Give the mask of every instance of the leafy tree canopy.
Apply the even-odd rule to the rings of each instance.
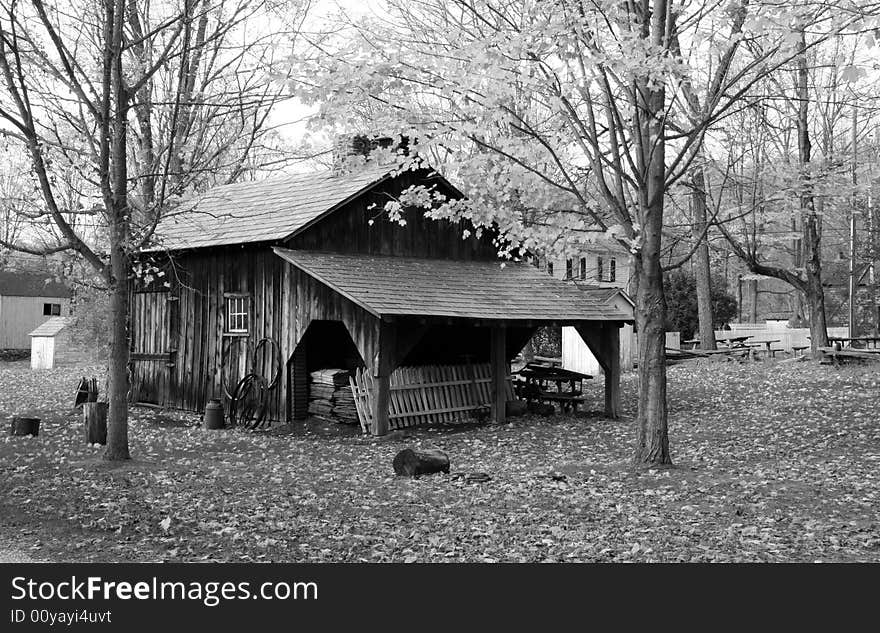
[[[683,340],[693,338],[699,326],[696,281],[694,276],[681,269],[667,274],[664,278],[664,292],[667,303],[667,316],[666,327],[668,331],[679,331]],[[711,297],[715,328],[721,328],[736,317],[738,308],[735,297],[728,291],[726,280],[721,276],[713,275]]]

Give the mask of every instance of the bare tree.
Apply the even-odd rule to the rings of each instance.
[[[275,40],[264,31],[268,3],[243,0],[171,0],[151,3],[128,0],[50,4],[42,0],[3,0],[0,21],[0,70],[5,88],[0,107],[7,137],[27,149],[44,212],[56,233],[56,243],[35,245],[22,239],[9,244],[19,250],[41,254],[68,253],[88,262],[109,292],[111,339],[107,460],[129,458],[127,412],[129,345],[129,290],[134,276],[132,262],[139,248],[148,243],[160,218],[176,197],[188,191],[240,178],[258,166],[253,158],[272,140],[267,112],[281,97],[279,84],[270,77]],[[77,174],[80,202],[72,209],[57,176],[63,172]],[[71,219],[89,213],[98,232],[89,236]],[[244,28],[254,16],[261,27],[252,32]]]
[[[716,222],[730,247],[752,273],[785,281],[794,289],[793,317],[800,317],[802,296],[809,311],[812,350],[827,344],[825,301],[822,277],[824,233],[851,213],[853,189],[850,172],[856,168],[851,158],[850,121],[843,118],[865,97],[854,94],[846,75],[852,74],[853,51],[858,47],[858,38],[850,38],[844,47],[839,37],[825,41],[825,46],[812,45],[803,24],[796,32],[798,54],[786,72],[768,76],[749,109],[735,119],[737,140],[730,144],[744,149],[739,156],[734,150],[728,155],[730,187],[733,217]]]

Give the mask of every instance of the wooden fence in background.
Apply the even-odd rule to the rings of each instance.
[[[488,363],[473,365],[439,365],[397,368],[390,376],[389,428],[393,430],[420,425],[463,422],[476,419],[475,413],[481,411],[488,413],[492,400],[490,367]],[[367,370],[358,369],[350,379],[361,427],[366,434],[371,431],[375,379]],[[508,400],[514,399],[512,383],[508,380]]]

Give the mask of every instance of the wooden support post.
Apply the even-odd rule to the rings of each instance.
[[[396,339],[396,326],[390,323],[382,322],[380,325],[378,357],[373,371],[375,376],[374,387],[375,391],[373,401],[374,405],[372,431],[373,435],[380,436],[387,434],[389,429],[390,385],[390,376],[395,367]]]
[[[599,363],[605,376],[605,416],[614,419],[618,417],[620,409],[620,348],[619,329],[621,324],[614,322],[608,323],[576,326],[576,330],[584,341]]]
[[[492,376],[492,419],[499,424],[504,423],[506,419],[506,410],[507,394],[506,385],[508,374],[506,351],[506,328],[502,326],[495,326],[491,328],[490,353],[490,360]]]
[[[619,416],[620,402],[620,329],[617,325],[612,323],[604,328],[603,337],[606,343],[606,362],[608,366],[604,371],[605,375],[605,414],[608,418],[615,419]]]

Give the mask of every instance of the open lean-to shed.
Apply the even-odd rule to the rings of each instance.
[[[490,232],[464,234],[467,222],[434,221],[413,210],[401,224],[378,217],[377,208],[412,184],[426,183],[453,197],[462,195],[442,177],[426,170],[395,175],[386,168],[364,167],[354,172],[299,175],[218,187],[163,220],[156,231],[160,246],[142,255],[162,270],[151,282],[136,289],[132,296],[132,330],[133,400],[200,411],[209,398],[220,398],[247,371],[263,375],[269,389],[269,419],[289,420],[307,417],[309,372],[326,367],[364,368],[372,378],[371,432],[383,435],[389,428],[389,394],[392,375],[398,367],[465,363],[490,365],[492,416],[504,420],[509,363],[540,325],[568,325],[576,327],[601,363],[605,374],[606,414],[616,416],[619,405],[619,328],[633,317],[525,263],[500,263]]]

